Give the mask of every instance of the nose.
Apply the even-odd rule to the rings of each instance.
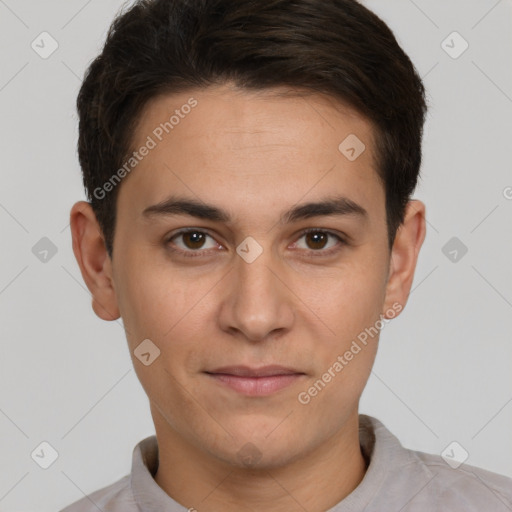
[[[235,260],[234,267],[227,277],[224,287],[226,293],[218,317],[222,330],[254,342],[262,341],[275,336],[281,336],[290,330],[293,324],[295,316],[293,293],[287,285],[283,269],[276,262],[272,262],[271,251],[264,251],[254,262],[248,263],[238,256]]]

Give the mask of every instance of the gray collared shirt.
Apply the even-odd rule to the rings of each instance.
[[[404,448],[393,434],[378,419],[360,414],[360,443],[362,452],[369,463],[365,476],[357,488],[328,512],[477,512],[512,512],[512,479],[488,471],[464,464],[454,469],[439,455],[433,455]],[[155,435],[138,442],[133,451],[131,473],[114,483],[83,498],[64,509],[60,512],[166,512],[183,512],[196,509],[201,512],[200,504],[181,505],[164,492],[153,479],[158,466],[158,447]]]

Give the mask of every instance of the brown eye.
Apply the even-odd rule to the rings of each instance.
[[[207,251],[207,249],[218,248],[219,246],[212,237],[212,236],[205,232],[198,230],[191,229],[189,230],[185,230],[177,233],[168,240],[167,244],[171,250],[185,254],[196,255],[192,253],[198,253],[197,255]]]
[[[306,240],[309,248],[316,250],[324,248],[327,243],[329,235],[323,232],[310,232],[305,234]]]
[[[303,232],[298,241],[294,243],[294,248],[302,249],[314,256],[329,256],[340,250],[346,244],[344,239],[340,236],[331,232],[319,229],[310,229]],[[303,238],[305,242],[301,242]]]
[[[190,249],[200,249],[204,244],[205,238],[205,234],[200,232],[188,232],[181,235],[183,240],[186,247]]]

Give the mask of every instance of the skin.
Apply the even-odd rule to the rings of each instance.
[[[324,511],[338,503],[358,486],[366,471],[358,440],[358,404],[375,359],[379,336],[374,337],[306,406],[298,402],[297,395],[311,387],[349,348],[358,335],[397,306],[404,307],[410,291],[419,252],[425,236],[425,204],[411,200],[390,253],[387,241],[384,189],[376,173],[371,124],[358,113],[324,95],[282,96],[283,89],[248,92],[228,84],[179,94],[155,97],[146,107],[134,135],[133,148],[140,147],[157,126],[194,96],[199,104],[124,178],[119,192],[113,259],[108,258],[100,228],[89,204],[80,200],[71,210],[73,249],[84,279],[92,295],[93,309],[102,320],[123,319],[134,367],[148,398],[158,440],[160,463],[155,479],[160,487],[182,505],[202,511]],[[293,385],[265,397],[248,397],[223,386],[203,372],[223,366],[243,364],[254,368],[276,363],[305,373]],[[143,210],[166,199],[171,193],[217,206],[232,214],[230,224],[181,215],[145,218]],[[296,205],[329,198],[335,193],[353,200],[368,212],[367,220],[356,215],[320,216],[287,224],[279,223],[281,213]],[[337,148],[350,133],[366,144],[366,150],[352,163]],[[134,350],[147,337],[161,350],[160,356],[147,367],[134,354]],[[253,263],[247,263],[235,250],[250,235],[264,251]],[[184,236],[168,239],[181,228],[196,228],[207,234],[202,245]],[[345,246],[334,237],[316,239],[302,233],[307,227],[348,237]],[[237,454],[249,442],[258,456],[249,468]],[[169,250],[170,246],[183,251],[202,252],[202,256],[190,258]],[[333,246],[338,252],[323,256]]]

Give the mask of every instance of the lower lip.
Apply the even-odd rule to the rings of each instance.
[[[238,392],[250,396],[266,396],[285,388],[296,382],[304,374],[293,374],[277,375],[261,377],[245,377],[226,374],[208,374],[210,377]]]

